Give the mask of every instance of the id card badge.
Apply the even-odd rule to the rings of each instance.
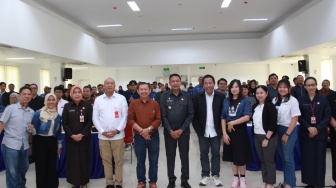
[[[315,116],[311,116],[311,124],[316,124],[316,117]]]
[[[84,122],[84,115],[80,115],[80,122]]]
[[[120,112],[116,111],[113,113],[115,114],[115,118],[119,118],[119,113]]]

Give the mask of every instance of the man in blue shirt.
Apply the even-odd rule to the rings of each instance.
[[[154,85],[152,84],[150,84],[150,91],[149,98],[155,101],[158,101],[158,95],[156,91],[154,91]]]
[[[19,103],[14,104],[7,107],[1,117],[0,122],[0,134],[4,129],[5,132],[1,147],[6,167],[6,184],[7,188],[24,188],[26,183],[25,175],[28,170],[29,166],[29,146],[28,139],[34,128],[31,122],[35,111],[28,107],[28,104],[31,99],[31,89],[28,87],[21,87],[19,94]]]
[[[302,75],[298,75],[297,78],[297,82],[296,86],[292,87],[290,92],[292,96],[293,96],[297,99],[299,99],[300,96],[302,96],[306,94],[304,86],[304,77]]]
[[[272,99],[277,96],[277,92],[278,94],[277,89],[278,77],[275,73],[271,73],[273,74],[270,74],[268,78],[269,84],[267,87],[268,89],[268,93],[271,99]]]
[[[203,84],[202,79],[203,81],[203,76],[200,76],[198,79],[199,84],[194,87],[193,93],[192,97],[194,97],[194,95],[200,92],[203,92],[204,91]]]

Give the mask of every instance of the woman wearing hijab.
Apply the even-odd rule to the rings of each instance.
[[[73,86],[71,89],[70,94],[72,101],[66,104],[65,104],[62,116],[62,120],[63,128],[65,132],[66,154],[66,176],[69,183],[73,185],[73,188],[79,188],[80,186],[83,188],[87,188],[87,183],[89,183],[90,173],[90,150],[91,138],[92,116],[92,106],[88,103],[83,100],[82,89],[78,86]]]
[[[56,164],[57,152],[59,156],[61,152],[62,143],[61,126],[61,118],[57,111],[57,103],[56,96],[50,93],[45,96],[44,107],[35,112],[32,122],[36,130],[32,132],[35,134],[33,141],[34,146],[33,148],[35,156],[36,188],[57,188],[59,184],[57,171]]]
[[[11,93],[9,97],[10,103],[10,104],[14,104],[19,102],[19,94],[14,92],[15,93]]]

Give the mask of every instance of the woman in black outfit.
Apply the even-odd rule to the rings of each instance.
[[[253,122],[252,125],[255,145],[261,164],[262,177],[263,183],[261,187],[264,188],[272,188],[276,181],[276,164],[274,160],[275,152],[277,148],[278,138],[276,133],[277,127],[277,110],[275,106],[272,102],[268,94],[268,90],[266,86],[261,85],[256,88],[256,93],[257,103],[253,106],[252,115]]]

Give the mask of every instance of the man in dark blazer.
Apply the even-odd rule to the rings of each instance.
[[[193,101],[194,113],[192,124],[198,136],[200,149],[200,157],[202,170],[201,174],[202,178],[199,184],[200,186],[204,186],[213,181],[216,186],[222,186],[222,182],[219,178],[220,172],[220,148],[222,136],[222,131],[220,115],[223,107],[223,102],[225,98],[224,94],[221,93],[214,90],[215,82],[215,78],[211,75],[205,75],[203,78],[203,86],[205,91],[197,93],[194,97]],[[211,160],[209,161],[209,150],[211,147]],[[210,176],[210,170],[212,176]],[[211,168],[210,166],[210,162],[211,161]]]

